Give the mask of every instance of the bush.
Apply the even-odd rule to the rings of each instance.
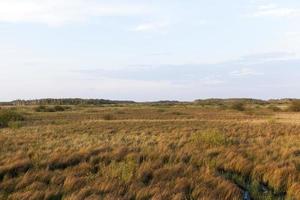
[[[24,116],[17,112],[12,110],[1,110],[0,115],[0,128],[7,127],[14,122],[17,122],[24,121]]]
[[[62,112],[68,109],[70,108],[66,106],[62,106],[58,105],[53,107],[49,107],[42,105],[41,105],[35,108],[36,113],[37,112]]]
[[[53,107],[48,107],[45,112],[56,112],[55,108]]]
[[[245,107],[244,103],[240,102],[237,102],[232,105],[232,109],[239,111],[245,111]]]
[[[294,112],[300,112],[300,101],[294,101],[294,103],[293,101],[291,105],[290,105],[288,110]]]
[[[224,104],[220,104],[219,106],[218,104],[218,108],[221,110],[225,110],[229,107],[228,106]]]
[[[278,107],[279,106],[272,105],[271,105],[267,107],[269,108],[267,109],[273,110],[271,111],[278,112],[282,110]]]
[[[36,112],[45,112],[46,108],[46,106],[41,105],[37,107],[34,109]]]
[[[57,105],[57,106],[54,107],[54,110],[59,112],[64,111],[65,111],[65,107]]]

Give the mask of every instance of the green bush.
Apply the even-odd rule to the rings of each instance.
[[[24,116],[17,112],[13,110],[1,110],[0,113],[0,128],[8,127],[8,126],[14,122],[17,122],[24,121]]]

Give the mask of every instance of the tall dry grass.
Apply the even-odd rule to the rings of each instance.
[[[237,111],[209,109],[200,107],[164,107],[162,113],[161,108],[143,106],[145,107],[104,107],[73,108],[72,111],[59,113],[37,113],[27,108],[26,124],[18,129],[5,128],[0,130],[0,199],[76,199],[134,199],[138,200],[151,199],[172,199],[176,200],[197,199],[225,200],[242,199],[244,190],[249,191],[252,196],[261,199],[273,198],[294,199],[300,199],[299,187],[300,175],[300,146],[299,131],[300,126],[296,123],[288,123],[278,120],[270,122],[270,115],[255,115]],[[102,117],[108,114],[114,116],[112,121]],[[267,190],[268,195],[263,195],[263,189]],[[185,113],[179,115],[175,113]]]

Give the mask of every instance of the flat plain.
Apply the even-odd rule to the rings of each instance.
[[[214,106],[207,106],[192,104],[156,105],[146,104],[136,105],[121,105],[85,106],[69,106],[66,110],[59,112],[38,112],[34,106],[19,106],[11,108],[3,106],[1,110],[13,109],[25,116],[23,121],[12,123],[7,127],[0,129],[0,199],[18,200],[23,199],[38,200],[42,199],[53,200],[65,199],[72,200],[124,199],[133,200],[145,200],[149,199],[160,200],[172,199],[177,200],[188,200],[201,199],[206,200],[273,199],[300,200],[300,114],[296,112],[276,111],[263,106],[253,106],[249,109],[241,111]]]

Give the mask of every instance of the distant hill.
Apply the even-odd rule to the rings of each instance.
[[[140,102],[130,101],[99,99],[92,99],[70,98],[63,98],[59,99],[51,98],[44,98],[46,99],[23,100],[16,100],[9,102],[0,102],[0,106],[9,105],[13,106],[20,105],[93,105],[116,104],[137,104],[162,105],[168,105],[185,104],[192,103],[202,105],[230,105],[236,103],[263,105],[270,104],[289,104],[295,101],[300,101],[299,99],[292,98],[264,100],[248,98],[233,98],[223,99],[219,98],[199,99],[191,102],[185,101],[170,101],[166,100],[162,101]]]
[[[9,104],[16,105],[93,105],[112,104],[129,104],[136,103],[133,101],[118,101],[114,100],[96,99],[86,99],[74,98],[70,98],[56,99],[48,98],[46,99],[26,100],[17,100],[10,102],[9,103]]]
[[[270,99],[268,102],[276,104],[286,104],[296,101],[300,101],[299,99],[290,98],[286,98],[284,99]]]
[[[202,104],[227,104],[239,102],[243,103],[252,104],[267,104],[270,102],[263,100],[258,99],[244,98],[234,98],[222,99],[213,98],[209,99],[199,99],[194,101],[195,103]]]

